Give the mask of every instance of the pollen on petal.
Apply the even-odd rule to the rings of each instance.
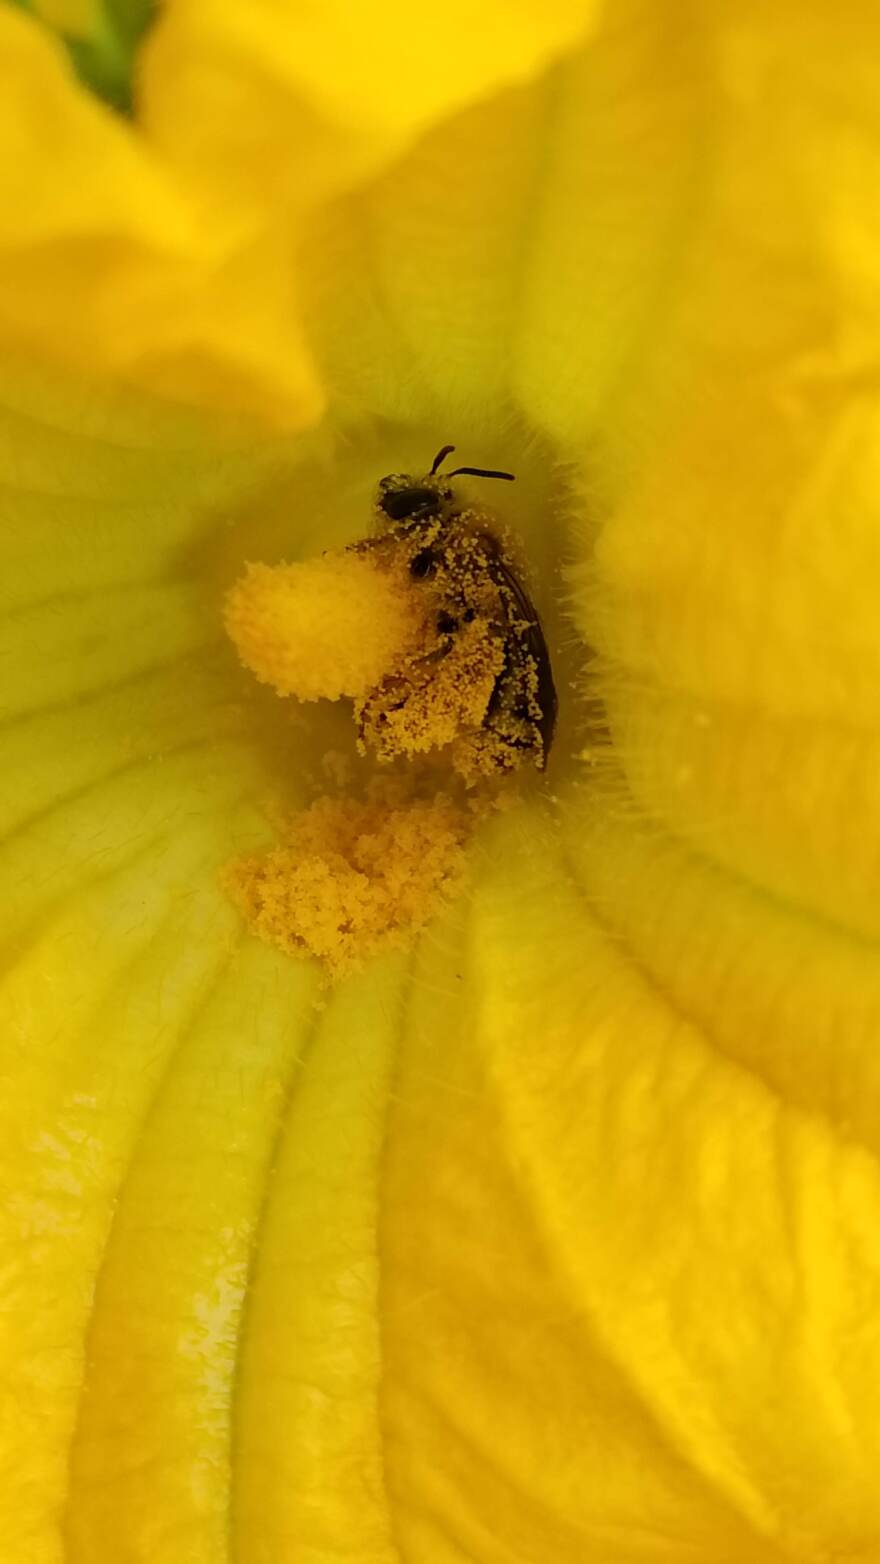
[[[239,859],[224,870],[224,884],[255,934],[286,951],[314,954],[336,975],[356,966],[382,943],[402,944],[434,914],[442,894],[456,885],[464,866],[464,843],[474,819],[443,794],[432,799],[390,803],[381,796],[369,801],[323,798],[289,820],[277,845],[266,854]]]
[[[303,701],[359,697],[379,682],[386,670],[418,646],[424,636],[424,607],[398,571],[383,566],[367,554],[349,551],[292,564],[271,565],[252,563],[226,596],[225,627],[245,666],[282,696],[292,695]]]

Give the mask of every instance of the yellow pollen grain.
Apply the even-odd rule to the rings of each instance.
[[[289,820],[277,845],[265,854],[241,858],[224,870],[224,884],[254,933],[287,952],[310,953],[322,959],[336,976],[357,966],[381,944],[402,944],[436,912],[442,894],[454,887],[464,868],[464,842],[471,824],[466,814],[442,794],[432,800],[403,803],[323,798]]]
[[[327,555],[299,563],[272,566],[253,562],[227,595],[223,623],[244,666],[283,697],[292,695],[303,701],[359,697],[379,682],[386,671],[419,645],[424,633],[424,607],[399,570],[389,569],[368,554],[354,551]]]

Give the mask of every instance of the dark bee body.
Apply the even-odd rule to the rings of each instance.
[[[409,673],[409,687],[398,673],[385,680],[365,707],[368,723],[386,724],[408,699],[423,699],[437,661],[471,645],[475,664],[489,644],[496,669],[476,729],[468,740],[471,770],[481,774],[512,770],[527,760],[544,769],[555,731],[557,699],[549,653],[539,617],[506,552],[483,514],[459,503],[449,480],[460,472],[511,480],[512,474],[465,468],[444,476],[436,471],[452,447],[443,447],[427,476],[392,474],[380,480],[376,506],[378,533],[353,547],[405,552],[411,580],[425,583],[436,603],[436,644]]]
[[[517,623],[525,627],[521,632],[527,652],[537,673],[538,685],[536,695],[540,715],[537,719],[543,751],[539,765],[544,768],[554,736],[558,705],[549,652],[538,614],[517,577],[504,560],[497,542],[490,534],[485,534],[487,568],[515,608],[519,617]],[[522,671],[515,668],[506,669],[499,679],[499,686],[504,679],[521,679]],[[497,684],[487,716],[501,703],[503,692]]]

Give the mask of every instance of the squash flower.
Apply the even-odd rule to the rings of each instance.
[[[305,6],[298,0],[168,0],[158,15],[132,0],[34,0],[0,6],[0,302],[2,1077],[0,1557],[11,1564],[514,1564],[813,1564],[880,1557],[880,627],[880,208],[880,17],[869,1],[495,0]],[[465,778],[358,825],[346,790],[380,763],[357,749],[351,704],[426,630],[392,576],[367,586],[379,478],[424,473],[446,443],[462,465],[515,473],[515,483],[454,479],[514,537],[551,657],[560,713],[546,767],[520,766],[489,807]],[[373,940],[330,977],[313,924],[258,926],[268,862],[285,908],[331,910],[342,882],[370,893]],[[491,646],[467,721],[482,733],[500,668]],[[425,757],[400,752],[384,775],[415,776]]]

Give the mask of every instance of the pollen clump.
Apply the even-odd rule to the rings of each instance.
[[[502,642],[488,634],[485,620],[462,625],[457,635],[432,653],[407,659],[356,709],[363,749],[368,744],[381,759],[390,760],[399,755],[411,756],[452,745],[463,730],[479,728],[505,660]]]
[[[385,671],[421,643],[424,636],[424,608],[401,574],[363,553],[348,551],[293,564],[267,565],[253,562],[226,596],[224,624],[243,664],[281,696],[294,696],[302,701],[362,696],[380,680]]]
[[[239,859],[224,870],[224,884],[254,933],[287,952],[310,953],[322,959],[335,976],[353,968],[381,944],[401,944],[436,912],[439,894],[453,887],[464,869],[463,845],[470,825],[467,815],[443,794],[430,800],[402,801],[321,798],[287,822],[276,846],[266,853]]]

